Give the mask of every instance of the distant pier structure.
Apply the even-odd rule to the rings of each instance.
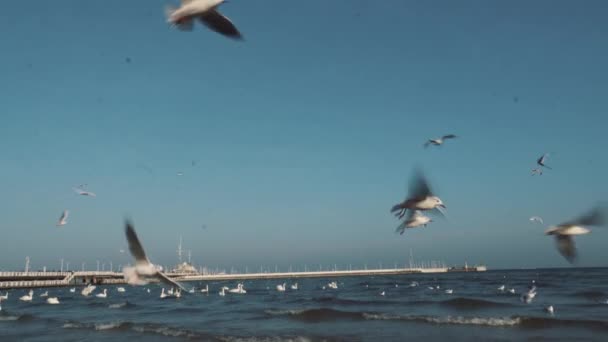
[[[180,282],[188,282],[236,280],[276,279],[299,278],[322,278],[345,277],[396,275],[428,273],[463,272],[482,272],[487,270],[485,266],[468,266],[463,267],[440,267],[377,269],[320,271],[306,272],[243,273],[237,274],[204,274],[196,272],[194,268],[178,268],[166,274],[171,278]],[[125,284],[122,272],[98,271],[45,272],[28,272],[0,272],[0,289],[36,288],[55,287],[65,287],[84,286],[88,284],[102,285]]]

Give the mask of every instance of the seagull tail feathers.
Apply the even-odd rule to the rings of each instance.
[[[168,21],[176,10],[177,9],[175,6],[168,4],[164,7],[164,11],[167,21]]]

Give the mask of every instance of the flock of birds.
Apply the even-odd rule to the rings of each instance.
[[[424,175],[419,169],[415,169],[414,174],[410,182],[408,194],[403,201],[393,206],[390,211],[399,219],[404,219],[395,231],[402,235],[406,229],[425,227],[434,221],[422,212],[437,213],[444,217],[446,207],[442,200],[432,190]],[[573,236],[587,234],[591,232],[587,227],[594,226],[602,226],[606,224],[606,208],[596,207],[580,217],[550,227],[545,231],[545,235],[554,236],[559,253],[570,263],[575,263],[577,256],[577,251]],[[532,170],[532,175],[542,175],[543,168],[551,169],[546,163],[549,154],[545,153],[536,160],[538,167]],[[450,134],[434,139],[429,139],[424,145],[425,149],[430,145],[439,146],[443,145],[446,139],[455,139],[457,135]],[[543,218],[534,215],[529,221],[544,224]]]

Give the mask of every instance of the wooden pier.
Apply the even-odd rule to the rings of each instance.
[[[304,272],[270,273],[215,274],[183,273],[166,273],[169,277],[179,282],[225,281],[238,280],[278,279],[301,278],[325,278],[371,276],[402,275],[409,274],[459,272],[479,272],[486,271],[485,265],[476,267],[468,267],[464,269],[444,268],[408,268],[361,270]],[[88,284],[103,285],[126,284],[122,272],[0,272],[0,290],[11,289],[84,286]]]

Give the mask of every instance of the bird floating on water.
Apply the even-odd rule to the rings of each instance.
[[[19,298],[19,300],[23,301],[30,302],[33,300],[33,296],[34,292],[35,291],[31,290],[28,293],[28,295],[25,295]]]
[[[107,298],[107,289],[104,289],[102,293],[100,293],[96,294],[96,297],[99,298]]]
[[[448,139],[452,139],[457,138],[457,136],[453,134],[447,134],[449,135],[445,135],[439,138],[431,139],[428,140],[424,145],[425,148],[429,146],[429,145],[440,146]]]
[[[241,34],[231,20],[221,14],[217,8],[226,0],[182,0],[180,7],[176,8],[170,5],[166,6],[165,12],[169,23],[175,26],[182,31],[192,31],[195,18],[208,28],[227,37],[239,40],[243,39]]]
[[[60,303],[57,297],[51,297],[47,298],[46,302],[49,304],[54,305],[60,304]]]
[[[586,226],[603,226],[606,222],[606,210],[603,208],[595,208],[588,213],[576,219],[548,228],[545,232],[546,235],[551,235],[555,236],[558,250],[563,257],[570,263],[575,263],[577,256],[577,252],[573,237],[573,236],[587,234],[591,232]]]

